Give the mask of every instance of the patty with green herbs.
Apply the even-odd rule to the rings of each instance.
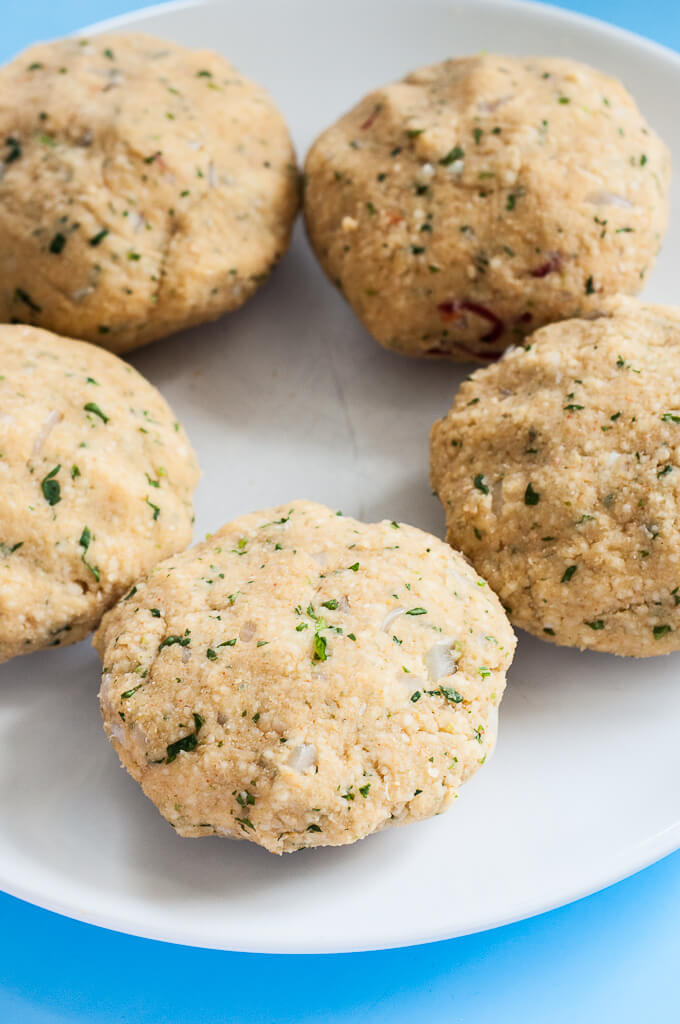
[[[42,648],[63,646],[78,641],[94,629],[105,611],[159,560],[186,547],[192,536],[193,492],[199,477],[198,465],[185,433],[160,393],[133,368],[99,347],[26,326],[0,325],[0,661]]]
[[[106,615],[94,640],[104,664],[100,698],[105,729],[123,764],[175,830],[182,836],[222,836],[254,842],[277,854],[306,847],[348,844],[386,827],[421,820],[443,811],[455,798],[461,784],[483,764],[495,744],[497,712],[516,640],[497,598],[463,558],[437,538],[398,521],[367,524],[308,501],[295,501],[233,520],[190,551],[162,562]]]
[[[164,40],[137,34],[104,34],[87,39],[71,38],[31,46],[0,70],[0,320],[33,324],[95,342],[119,354],[188,326],[213,319],[242,305],[258,288],[287,247],[298,204],[298,180],[294,153],[284,119],[266,92],[215,52],[189,49]]]
[[[445,509],[450,544],[462,551],[496,591],[513,623],[552,643],[642,658],[680,649],[680,310],[620,297],[603,305],[597,316],[570,320],[543,328],[493,366],[475,372],[461,387],[449,413],[433,425],[431,439],[431,479]]]
[[[606,295],[638,292],[644,285],[666,230],[670,158],[667,148],[647,123],[623,84],[601,72],[569,59],[482,54],[424,67],[368,95],[317,138],[307,158],[304,208],[308,234],[321,264],[371,334],[385,347],[409,355],[488,362],[543,324],[594,311]]]

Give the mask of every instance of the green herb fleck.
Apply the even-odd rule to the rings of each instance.
[[[22,148],[17,138],[13,137],[9,137],[5,140],[5,144],[9,149],[9,153],[5,156],[4,163],[7,164],[12,163],[21,157],[22,153]]]
[[[564,572],[560,582],[565,583],[569,582],[572,578],[577,570],[578,566],[576,565],[572,565],[567,567]]]
[[[326,638],[318,633],[315,633],[313,643],[313,651],[312,662],[323,662],[327,660],[326,648],[327,644]]]
[[[84,564],[93,575],[98,583],[100,579],[100,572],[98,567],[91,565],[85,558],[92,540],[92,536],[91,531],[88,526],[84,526],[79,539],[79,544],[83,549],[81,559]],[[135,587],[127,596],[126,600],[131,596],[133,592],[137,592]]]
[[[196,749],[198,742],[197,734],[193,732],[186,736],[175,741],[167,746],[166,751],[166,764],[172,763],[180,752],[190,752]]]
[[[60,254],[65,246],[67,240],[65,234],[58,232],[53,237],[49,246],[49,252],[55,254]]]
[[[540,493],[535,491],[531,482],[531,480],[526,487],[524,498],[525,505],[530,506],[534,506],[538,504],[540,500]]]
[[[158,519],[161,511],[160,507],[153,503],[147,496],[145,499],[145,503],[152,509],[153,515],[152,517],[155,522]]]
[[[100,408],[95,402],[89,402],[83,406],[85,412],[89,412],[99,417],[105,424],[109,422],[109,418]]]
[[[14,293],[14,300],[22,302],[35,312],[42,312],[42,307],[33,301],[29,294],[24,289],[17,287]]]
[[[456,144],[445,156],[439,160],[439,164],[443,166],[447,166],[463,158],[465,154],[463,148]]]
[[[183,647],[189,646],[191,642],[190,631],[187,629],[183,635],[175,635],[177,634],[170,635],[162,640],[158,648],[159,653],[163,648],[175,645]]]
[[[50,506],[56,505],[61,499],[60,488],[60,484],[55,478],[61,468],[61,464],[57,464],[42,480],[41,485],[43,496]]]

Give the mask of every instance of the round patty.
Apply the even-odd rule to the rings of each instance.
[[[450,543],[463,551],[499,594],[513,623],[555,643],[641,657],[680,649],[680,310],[620,299],[611,301],[597,319],[576,319],[545,327],[495,365],[477,372],[462,386],[449,414],[432,427],[431,480],[445,507]]]
[[[0,319],[32,323],[86,339],[120,353],[187,326],[215,318],[245,303],[285,250],[299,201],[295,157],[283,118],[262,88],[242,77],[225,59],[210,51],[195,51],[145,35],[99,35],[90,40],[70,38],[31,47],[0,71]]]
[[[386,522],[368,525],[304,500],[246,516],[228,524],[192,550],[159,565],[131,598],[120,603],[104,619],[95,639],[104,667],[100,697],[105,729],[124,765],[181,836],[219,835],[251,840],[278,854],[308,846],[348,844],[388,825],[426,818],[446,808],[460,785],[483,763],[495,739],[495,717],[516,640],[496,597],[459,554],[439,540],[411,526]]]
[[[187,546],[192,534],[192,493],[199,477],[196,460],[182,428],[159,393],[131,367],[97,347],[30,327],[1,325],[0,334],[0,661],[44,647],[73,643],[95,628],[105,610],[160,559]]]
[[[368,330],[384,346],[406,354],[488,360],[539,326],[597,308],[604,294],[638,292],[654,260],[666,227],[670,159],[665,145],[649,128],[630,95],[617,80],[571,60],[483,55],[446,61],[411,73],[403,80],[372,92],[316,140],[306,161],[305,215],[309,236],[324,270],[341,289]]]

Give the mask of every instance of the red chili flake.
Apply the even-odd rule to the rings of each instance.
[[[542,264],[530,271],[531,276],[538,278],[542,278],[551,273],[561,270],[563,263],[561,254],[557,252],[549,253],[547,260]]]
[[[373,111],[363,124],[360,125],[360,130],[366,130],[370,128],[376,119],[378,115],[382,109],[382,104],[377,104]]]
[[[491,330],[481,337],[480,341],[487,343],[493,343],[502,335],[504,328],[504,323],[499,317],[483,305],[473,302],[453,300],[441,303],[437,307],[444,322],[458,319],[463,312],[470,312],[489,322],[491,326]]]

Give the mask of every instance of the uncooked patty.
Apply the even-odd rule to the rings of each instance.
[[[40,648],[73,643],[95,628],[105,610],[160,559],[187,546],[192,536],[192,493],[199,477],[196,460],[184,432],[161,395],[130,366],[100,348],[31,327],[4,325],[0,327],[0,650],[0,661]]]
[[[482,55],[447,61],[412,72],[405,79],[372,92],[317,138],[306,161],[305,215],[309,236],[321,263],[370,332],[383,346],[411,355],[490,360],[510,344],[544,324],[596,309],[605,294],[638,292],[651,268],[666,227],[670,160],[666,147],[650,128],[620,82],[573,60]]]
[[[105,618],[95,638],[104,666],[100,697],[105,729],[123,763],[174,828],[183,836],[219,835],[251,840],[278,854],[310,846],[347,844],[386,826],[426,818],[445,809],[461,784],[483,763],[495,740],[495,717],[516,642],[496,597],[463,558],[441,541],[413,527],[393,522],[366,524],[304,500],[288,505],[247,515],[227,525],[192,550],[163,563]]]
[[[463,551],[499,594],[514,624],[555,643],[643,657],[680,649],[680,310],[645,304],[631,298],[607,303],[598,319],[574,319],[543,328],[494,366],[479,371],[463,384],[448,415],[432,427],[431,479],[445,507],[450,544]]]
[[[238,73],[226,60],[211,51],[191,50],[147,35],[118,34],[37,44],[0,70],[0,319],[38,324],[67,335],[85,338],[119,353],[239,307],[255,290],[287,247],[299,199],[295,158],[284,120],[264,90]]]

